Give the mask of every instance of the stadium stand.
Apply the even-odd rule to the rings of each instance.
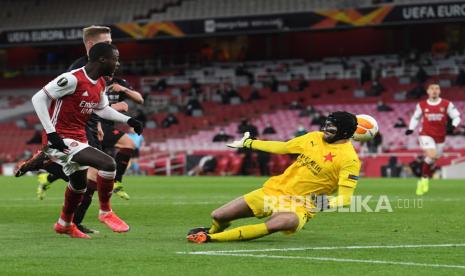
[[[107,24],[121,22],[129,22],[142,16],[143,17],[152,12],[163,11],[167,6],[176,4],[181,1],[171,0],[159,0],[155,1],[145,0],[136,0],[132,1],[118,0],[90,1],[92,0],[74,1],[68,1],[50,0],[46,1],[34,0],[17,1],[11,0],[2,1],[2,9],[0,13],[2,20],[0,24],[0,30],[14,30],[32,26],[36,28],[43,28],[59,26],[64,27],[82,26],[96,24]],[[120,8],[117,9],[111,9],[116,6]]]
[[[148,119],[154,121],[158,127],[147,129],[145,134],[148,140],[157,141],[160,150],[196,150],[208,147],[214,132],[219,130],[219,126],[227,126],[228,133],[235,133],[232,128],[243,117],[255,118],[258,114],[266,113],[255,120],[260,129],[268,120],[281,126],[286,117],[293,118],[298,113],[284,110],[294,101],[298,101],[304,106],[309,105],[318,106],[319,110],[326,112],[337,108],[350,110],[359,113],[369,113],[381,118],[380,125],[389,127],[380,131],[390,132],[399,115],[407,121],[413,109],[413,102],[407,98],[409,92],[417,86],[415,78],[419,68],[415,66],[402,65],[402,60],[399,56],[390,55],[386,56],[373,56],[353,57],[343,60],[336,58],[326,58],[319,62],[305,62],[301,60],[289,60],[218,64],[184,70],[182,74],[171,72],[152,77],[140,78],[140,90],[147,93],[147,110],[149,114],[156,112]],[[451,56],[446,59],[435,59],[425,54],[424,59],[431,58],[432,64],[423,68],[436,81],[442,82],[444,97],[457,101],[465,101],[465,94],[461,93],[461,88],[454,85],[455,75],[464,63],[465,57],[460,55]],[[369,61],[374,74],[381,68],[379,81],[386,90],[379,95],[370,95],[371,81],[361,86],[357,80],[364,65],[363,61]],[[183,112],[183,107],[192,97],[192,78],[199,84],[199,91],[195,92],[203,108],[203,113],[196,116],[188,116]],[[241,100],[223,103],[221,94],[228,86],[236,89]],[[160,128],[162,121],[171,109],[179,120],[179,124],[166,128]],[[395,112],[378,114],[375,108],[379,99],[394,105]],[[276,138],[283,140],[290,138],[298,123],[293,124],[285,124],[286,128],[281,129]],[[16,83],[12,80],[5,81],[5,85],[34,85],[38,88],[46,81],[36,77],[31,77],[31,81]],[[383,142],[385,147],[400,148],[416,148],[416,142],[412,141],[405,144],[396,143],[386,138]],[[252,101],[247,100],[255,89],[263,99]],[[166,81],[166,88],[161,91],[157,90],[157,84],[162,80]],[[299,91],[299,81],[308,81],[308,86]],[[190,135],[200,131],[196,137],[182,140],[184,136]],[[307,118],[297,120],[307,127],[309,123]],[[273,93],[272,80],[276,80],[276,89]],[[167,137],[180,138],[167,141]],[[138,82],[138,78],[132,78],[132,82]],[[249,84],[249,78],[253,79],[253,84]]]
[[[335,110],[346,110],[358,113],[366,113],[371,114],[377,118],[381,127],[381,134],[389,134],[384,136],[382,147],[384,151],[392,152],[418,149],[416,138],[401,139],[404,129],[397,129],[393,127],[397,118],[402,117],[407,123],[414,108],[414,102],[388,102],[393,108],[393,112],[380,112],[376,110],[376,99],[364,98],[347,100],[347,96],[351,97],[350,93],[358,84],[353,80],[315,80],[310,83],[309,91],[298,92],[273,93],[268,87],[259,90],[264,99],[235,105],[225,105],[211,101],[201,102],[206,111],[203,117],[190,117],[180,112],[175,114],[178,118],[180,123],[166,129],[158,128],[147,128],[144,134],[149,144],[141,153],[141,168],[148,173],[163,174],[182,173],[185,156],[185,152],[215,151],[219,154],[221,166],[225,166],[225,171],[217,173],[232,174],[237,174],[240,167],[241,161],[232,151],[225,151],[224,143],[212,143],[212,137],[221,129],[237,138],[242,134],[237,134],[237,126],[240,119],[248,116],[261,132],[268,122],[275,127],[278,133],[264,138],[269,139],[286,140],[293,137],[298,125],[302,125],[308,130],[318,130],[318,125],[310,126],[311,117],[299,117],[299,110],[288,110],[289,104],[298,99],[303,106],[310,104],[323,113]],[[16,143],[4,144],[3,152],[10,157],[15,156],[20,156],[25,152],[33,151],[37,146],[25,145],[25,141],[31,138],[34,132],[29,129],[24,129],[12,124],[4,124],[1,129],[5,140],[14,139]],[[463,95],[458,95],[459,87],[444,88],[445,94],[456,100],[456,104],[460,110],[465,108],[465,103]],[[447,141],[447,148],[453,152],[465,146],[463,136],[452,136]],[[274,156],[270,164],[272,172],[286,166],[291,159]],[[316,89],[326,92],[330,86],[337,88],[332,95],[327,95],[322,99],[314,99],[311,93],[305,93]],[[391,77],[380,80],[387,88],[386,94],[393,94],[396,89],[391,89],[391,85],[399,82],[399,78]],[[26,116],[26,123],[31,126],[39,123],[34,115]],[[162,112],[151,116],[159,123],[167,114]],[[246,85],[240,93],[245,96],[250,92],[251,88]],[[409,154],[408,158],[413,158],[413,154]],[[351,88],[342,89],[344,85]],[[338,104],[332,103],[339,100]]]
[[[201,99],[205,111],[204,116],[197,118],[188,117],[181,113],[175,113],[181,123],[168,129],[147,129],[146,134],[149,140],[155,141],[149,146],[152,152],[185,152],[215,150],[219,152],[224,151],[224,143],[211,144],[211,138],[221,129],[237,138],[237,124],[242,117],[252,118],[252,123],[262,130],[267,122],[273,124],[279,133],[265,138],[270,139],[286,140],[291,138],[299,125],[304,125],[307,130],[317,130],[319,126],[310,126],[310,117],[298,117],[299,111],[288,110],[290,103],[297,101],[304,106],[311,105],[323,112],[328,112],[338,109],[347,110],[357,113],[367,113],[379,118],[382,133],[388,134],[383,140],[382,151],[401,152],[419,149],[416,138],[401,139],[404,129],[394,129],[395,122],[400,116],[408,123],[416,101],[408,98],[409,92],[417,86],[416,79],[419,67],[407,64],[401,57],[395,55],[375,56],[352,57],[342,60],[338,58],[326,58],[319,62],[306,62],[298,60],[251,62],[233,64],[218,64],[207,67],[190,69],[174,76],[164,76],[168,87],[164,92],[151,91],[151,97],[167,97],[166,103],[183,103],[190,97],[182,90],[189,91],[193,77],[201,86]],[[460,109],[464,106],[465,95],[461,91],[461,87],[454,85],[456,74],[463,65],[465,58],[460,55],[443,58],[425,54],[421,59],[431,61],[423,68],[432,79],[442,84],[444,97],[454,100]],[[214,90],[224,88],[225,83],[237,88],[242,99],[248,99],[253,90],[258,90],[262,99],[250,102],[236,103],[239,105],[223,105]],[[369,62],[374,76],[377,71],[380,76],[379,82],[384,86],[385,90],[381,95],[370,96],[371,82],[360,85],[358,80],[365,62]],[[218,163],[225,168],[224,174],[238,174],[242,163],[236,155],[222,152]],[[273,157],[270,163],[270,172],[276,172],[288,165],[291,159],[283,157]],[[447,148],[453,152],[462,148],[464,144],[461,135],[448,139]],[[391,112],[377,112],[376,107],[377,100],[384,100],[395,109]],[[158,82],[160,78],[142,78],[141,85],[142,89]],[[298,87],[300,77],[308,81],[310,85],[299,92]],[[386,157],[369,162],[379,166],[384,165]],[[407,153],[403,161],[410,161],[416,154]],[[277,81],[277,89],[273,93],[271,82],[273,78]],[[156,114],[154,118],[159,123],[165,114]],[[249,85],[250,74],[255,82]],[[235,74],[239,69],[246,75]],[[446,164],[452,159],[445,159]],[[452,158],[457,157],[452,152]],[[380,171],[376,168],[370,171]]]
[[[89,0],[75,1],[68,1],[50,0],[46,1],[34,0],[24,0],[20,1],[10,0],[3,0],[0,15],[2,19],[0,23],[0,30],[18,30],[34,26],[34,28],[48,28],[57,26],[64,27],[72,27],[96,24],[109,24],[136,21],[140,22],[153,21],[165,21],[220,17],[240,16],[297,12],[321,9],[363,7],[378,4],[379,1],[367,0],[318,0],[314,1],[298,0],[283,1],[279,0],[180,0],[135,0],[131,1],[119,0],[109,0],[93,1]],[[391,3],[402,4],[437,2],[430,0],[396,0]]]
[[[370,114],[377,118],[380,126],[381,126],[380,133],[388,134],[383,141],[383,146],[387,149],[391,150],[408,149],[418,149],[417,137],[407,137],[406,140],[397,138],[403,136],[404,128],[394,128],[395,121],[400,117],[408,122],[411,114],[416,106],[412,103],[403,103],[395,105],[393,112],[377,112],[375,104],[331,104],[314,106],[317,110],[327,113],[336,110],[345,110],[359,114]],[[156,149],[163,151],[181,151],[204,150],[210,149],[215,150],[220,150],[224,149],[224,143],[212,143],[212,137],[222,129],[227,133],[234,134],[235,138],[239,138],[243,134],[237,134],[237,128],[238,122],[233,122],[223,126],[217,126],[210,130],[202,130],[194,135],[176,139],[168,139],[161,142],[155,142],[151,145]],[[277,134],[265,137],[270,140],[288,140],[294,137],[293,134],[297,129],[299,125],[304,125],[308,131],[312,131],[319,130],[319,125],[310,125],[311,119],[307,117],[302,118],[298,116],[299,111],[289,110],[276,110],[271,113],[261,115],[253,119],[252,124],[262,131],[265,127],[266,123],[270,123],[277,129]],[[449,137],[446,143],[446,148],[457,149],[465,147],[465,141],[461,135],[456,137]],[[465,108],[465,102],[454,102],[459,109]]]
[[[227,17],[255,15],[298,12],[316,10],[322,9],[349,8],[365,7],[379,4],[383,4],[382,1],[364,0],[351,0],[347,1],[335,0],[317,0],[313,1],[299,0],[288,0],[288,1],[274,0],[184,0],[180,5],[167,8],[164,13],[156,12],[152,13],[147,20],[161,21],[172,20],[177,20],[196,19],[217,17]],[[430,0],[396,0],[389,2],[397,4],[433,3],[438,1]]]
[[[168,8],[165,13],[152,13],[150,19],[155,21],[192,19],[216,17],[225,17],[251,15],[265,14],[286,13],[298,12],[319,9],[326,9],[338,7],[355,7],[371,5],[371,0],[353,0],[349,1],[331,0],[327,1],[323,0],[312,1],[298,0],[283,1],[277,0],[223,0],[219,1],[215,0],[196,0],[194,1],[183,1],[180,6]]]

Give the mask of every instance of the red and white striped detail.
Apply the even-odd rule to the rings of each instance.
[[[68,183],[67,187],[71,190],[76,193],[79,193],[84,194],[86,192],[87,188],[86,188],[79,190],[74,188],[71,184],[72,183]]]
[[[42,89],[50,99],[55,100],[55,98],[51,96],[51,95],[44,86]]]
[[[60,99],[58,100],[56,100],[56,102],[53,113],[51,117],[51,121],[53,126],[55,126],[57,122],[59,113],[60,112],[63,101]]]
[[[106,179],[114,179],[116,174],[116,171],[104,171],[100,170],[99,172],[98,170],[98,175],[103,178]]]

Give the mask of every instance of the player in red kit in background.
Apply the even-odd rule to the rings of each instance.
[[[45,131],[48,146],[44,151],[52,161],[62,166],[64,172],[70,180],[65,193],[65,200],[60,217],[54,227],[56,233],[65,234],[75,238],[91,238],[86,234],[80,231],[73,222],[74,212],[81,202],[87,186],[87,170],[90,166],[99,170],[97,177],[97,187],[100,203],[99,220],[108,225],[117,232],[125,232],[129,230],[129,226],[112,211],[110,204],[116,170],[116,165],[113,158],[99,150],[88,145],[85,128],[91,114],[95,113],[104,119],[126,123],[135,129],[139,135],[142,131],[142,123],[116,111],[109,106],[108,99],[105,94],[105,83],[104,76],[112,76],[119,65],[119,53],[115,46],[105,43],[97,43],[89,50],[89,61],[86,66],[61,75],[49,83],[32,97],[32,102],[35,110]]]
[[[441,90],[439,84],[430,84],[427,89],[428,99],[424,100],[417,104],[415,111],[412,117],[408,128],[404,134],[408,135],[412,134],[415,128],[421,123],[419,134],[419,143],[424,152],[425,158],[422,167],[422,176],[417,185],[416,195],[422,195],[429,190],[429,180],[432,176],[433,172],[432,168],[436,160],[440,158],[443,152],[448,118],[451,118],[454,129],[461,123],[460,114],[456,107],[449,101],[440,97]]]

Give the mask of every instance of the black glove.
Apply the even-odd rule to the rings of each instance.
[[[139,135],[141,135],[143,131],[143,126],[142,122],[139,121],[133,118],[130,118],[127,122],[127,124],[133,128],[134,128],[134,131]]]
[[[405,131],[405,135],[409,135],[413,133],[414,131],[410,129],[408,129]]]
[[[51,132],[53,133],[48,133],[47,136],[48,141],[51,145],[48,147],[55,149],[59,150],[59,151],[63,152],[68,149],[68,148],[61,137],[55,132]]]

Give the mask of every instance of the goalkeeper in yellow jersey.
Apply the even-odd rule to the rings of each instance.
[[[355,115],[347,112],[333,112],[328,117],[322,130],[309,133],[285,142],[252,140],[247,132],[241,140],[228,144],[229,147],[254,149],[277,154],[299,154],[297,160],[280,175],[269,178],[261,188],[251,192],[232,201],[213,211],[211,215],[213,220],[211,228],[196,228],[189,231],[187,238],[190,242],[198,243],[249,240],[262,237],[280,231],[287,233],[294,233],[302,229],[306,222],[313,217],[318,210],[333,208],[349,205],[359,176],[360,166],[360,161],[350,139],[353,135],[357,127],[357,120]],[[232,221],[253,216],[268,219],[263,223],[242,226],[227,230]],[[336,193],[338,194],[330,199],[323,196]],[[313,199],[316,198],[321,199],[317,205]]]

